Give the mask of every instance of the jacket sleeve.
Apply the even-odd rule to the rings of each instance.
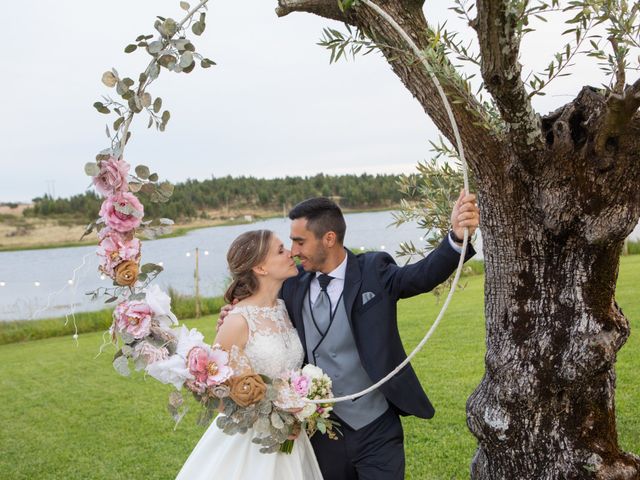
[[[380,252],[375,255],[376,268],[380,275],[381,284],[390,295],[395,298],[405,298],[428,292],[447,279],[456,269],[460,255],[450,245],[446,237],[442,243],[425,258],[413,264],[399,267],[388,253]],[[475,255],[475,251],[470,244],[466,251],[465,262]]]

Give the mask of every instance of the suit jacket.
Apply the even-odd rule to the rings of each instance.
[[[374,383],[385,376],[402,362],[406,357],[397,326],[397,300],[429,291],[447,279],[456,268],[460,256],[445,239],[438,247],[425,258],[411,265],[398,266],[390,255],[384,252],[369,252],[356,255],[347,249],[348,258],[343,297],[350,324],[363,367]],[[409,363],[390,380],[379,388],[396,411],[402,415],[414,415],[421,418],[432,418],[435,412],[412,367]],[[285,281],[281,293],[292,321],[298,332],[306,354],[306,344],[302,310],[303,302],[315,273],[303,271],[300,267],[298,275]],[[465,261],[476,253],[469,245]]]

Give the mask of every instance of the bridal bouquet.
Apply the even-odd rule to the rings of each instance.
[[[310,365],[301,370],[285,373],[279,378],[271,378],[254,373],[246,356],[235,345],[229,353],[216,345],[210,346],[204,342],[203,335],[195,329],[190,330],[183,326],[171,329],[167,325],[151,322],[147,337],[135,339],[135,334],[125,333],[125,342],[129,341],[121,351],[122,362],[133,359],[138,369],[144,369],[147,374],[163,383],[172,385],[178,390],[170,395],[169,410],[178,422],[186,412],[180,391],[184,388],[193,394],[203,408],[198,422],[206,426],[218,412],[222,413],[216,420],[218,426],[227,434],[246,433],[251,427],[255,434],[253,442],[262,446],[261,453],[285,452],[291,453],[294,441],[289,439],[304,427],[310,436],[318,430],[335,439],[334,422],[328,418],[331,408],[328,404],[317,405],[309,402],[315,398],[331,398],[331,379],[320,369]]]

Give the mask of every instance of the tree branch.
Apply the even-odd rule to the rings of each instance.
[[[346,15],[339,9],[337,0],[278,0],[278,6],[275,11],[278,17],[282,17],[294,12],[303,12],[312,13],[327,18],[347,23],[351,23],[348,19],[348,15]]]
[[[640,78],[632,85],[627,86],[622,94],[611,93],[607,100],[607,109],[601,122],[602,126],[596,139],[595,146],[596,152],[601,155],[605,154],[610,140],[618,137],[625,132],[629,124],[640,107]]]
[[[507,131],[518,153],[526,154],[542,147],[544,143],[541,131],[540,120],[533,108],[521,77],[521,66],[518,60],[520,43],[520,35],[518,29],[518,19],[520,12],[514,9],[513,2],[506,0],[477,0],[477,17],[473,23],[478,35],[482,59],[481,71],[487,90],[491,93],[506,124]]]
[[[507,158],[503,155],[501,133],[496,131],[485,109],[465,87],[465,81],[446,58],[435,51],[432,41],[435,36],[422,13],[421,0],[376,0],[378,4],[400,25],[427,56],[440,82],[452,104],[453,113],[459,128],[469,163],[474,171],[487,168],[495,175]],[[396,74],[418,101],[439,130],[455,146],[455,140],[453,129],[432,80],[422,64],[412,53],[404,40],[397,31],[373,10],[365,5],[360,5],[349,10],[341,19],[348,17],[348,23],[357,27],[376,43]],[[279,0],[279,12],[303,11],[334,19],[339,11],[336,0]]]

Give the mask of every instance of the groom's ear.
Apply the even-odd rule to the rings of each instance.
[[[332,248],[336,245],[337,241],[337,237],[336,233],[332,231],[329,231],[323,235],[323,243],[326,248]]]

